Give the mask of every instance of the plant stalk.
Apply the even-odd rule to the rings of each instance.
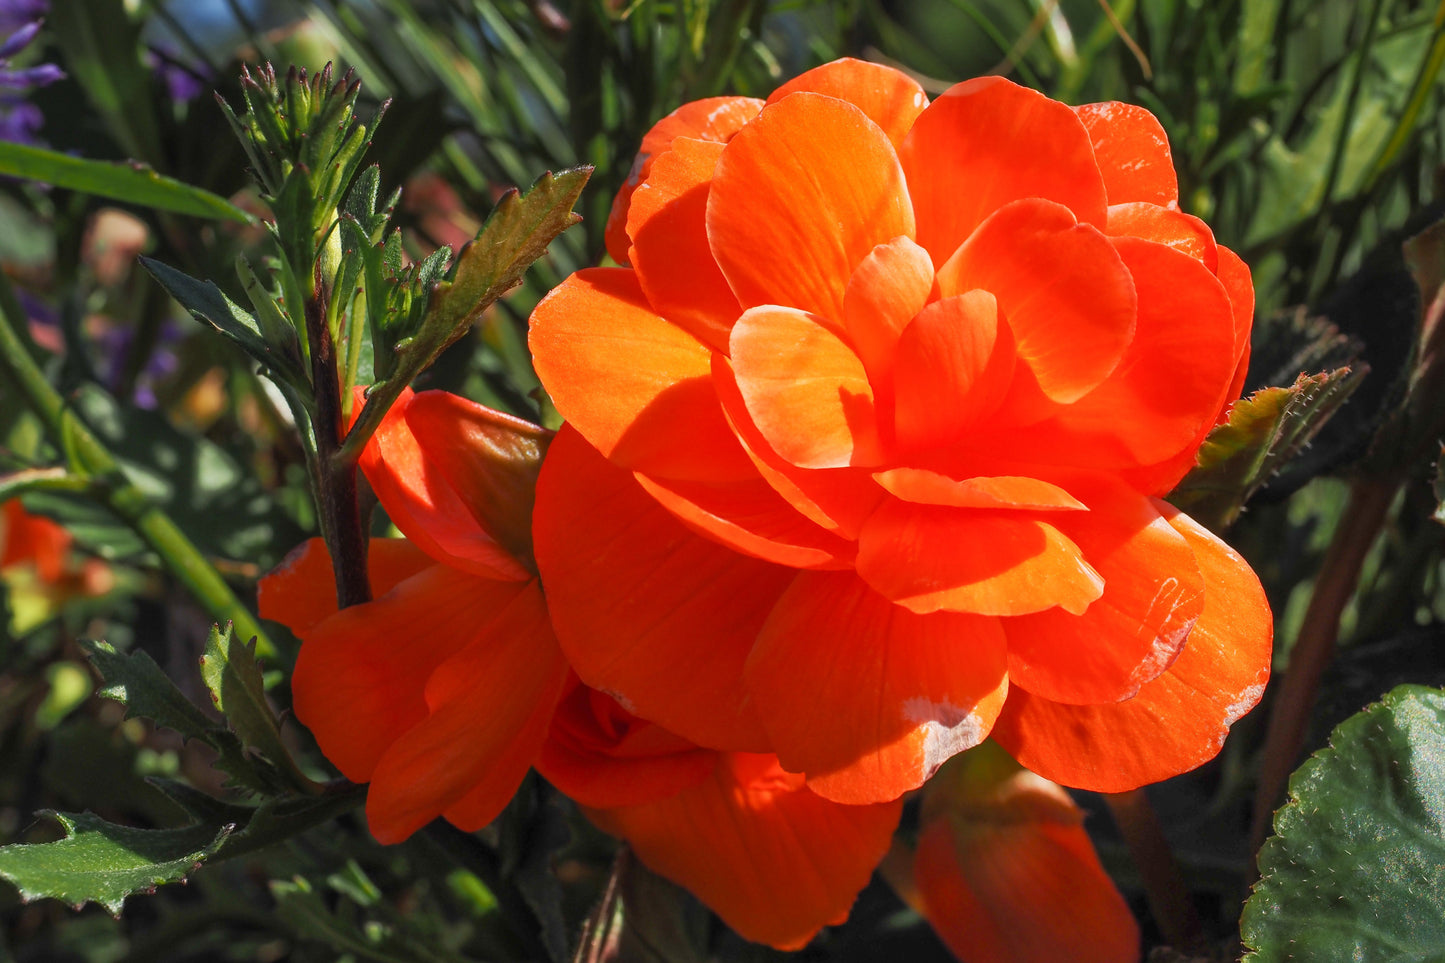
[[[125,477],[117,461],[47,380],[34,358],[29,340],[22,333],[25,316],[7,279],[0,275],[0,368],[19,389],[29,407],[42,420],[55,446],[63,452],[72,473],[94,481],[98,497],[136,532],[161,561],[166,570],[193,594],[216,622],[230,621],[243,639],[256,638],[257,655],[275,659],[280,655],[250,610],[241,603],[224,579],[176,523]]]
[[[1143,881],[1147,902],[1165,940],[1176,949],[1188,952],[1204,951],[1206,947],[1202,926],[1179,865],[1174,857],[1155,810],[1142,789],[1103,795]]]

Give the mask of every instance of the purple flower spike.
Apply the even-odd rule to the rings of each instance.
[[[9,59],[21,51],[33,41],[43,25],[43,21],[35,20],[22,26],[0,45],[0,59]]]

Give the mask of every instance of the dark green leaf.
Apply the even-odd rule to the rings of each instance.
[[[1445,450],[1442,450],[1441,456],[1437,459],[1433,486],[1437,507],[1432,517],[1435,521],[1445,524]]]
[[[1300,375],[1293,386],[1265,388],[1234,404],[1227,422],[1215,427],[1197,453],[1196,466],[1170,495],[1170,501],[1216,532],[1229,528],[1250,496],[1307,444],[1356,387],[1365,371],[1341,368],[1315,375]]]
[[[118,653],[111,645],[103,641],[80,640],[79,644],[101,676],[104,683],[98,694],[126,705],[126,718],[149,718],[158,725],[175,730],[187,738],[207,739],[215,724],[200,709],[188,700],[148,654],[142,651],[125,654]]]
[[[225,626],[213,625],[200,662],[202,678],[211,693],[214,702],[244,746],[258,750],[270,761],[288,772],[298,787],[312,788],[313,784],[297,770],[280,737],[278,721],[266,698],[263,677],[254,654],[254,639],[243,642],[235,639],[231,626],[228,622]]]
[[[212,326],[233,341],[270,373],[304,393],[309,390],[309,381],[301,365],[294,339],[288,344],[275,344],[267,336],[258,320],[228,298],[213,282],[197,280],[158,261],[143,257],[140,262],[170,294],[197,319]]]
[[[159,885],[182,880],[218,850],[235,827],[191,826],[178,829],[146,830],[113,825],[92,814],[65,814],[47,810],[43,814],[57,819],[65,829],[66,838],[49,843],[0,846],[0,876],[17,886],[24,901],[55,897],[77,908],[88,902],[98,903],[118,917],[126,896],[151,892]]]
[[[1445,691],[1406,685],[1336,727],[1328,747],[1315,754],[1290,779],[1290,801],[1275,815],[1275,836],[1266,841],[1259,854],[1261,877],[1245,908],[1240,927],[1245,943],[1254,950],[1245,960],[1261,963],[1278,960],[1439,960],[1445,941]]]
[[[127,15],[125,0],[52,0],[49,5],[50,33],[65,53],[65,63],[95,107],[105,119],[113,136],[131,156],[153,163],[162,163],[164,147],[156,115],[157,77],[142,61],[139,26]]]
[[[33,146],[0,141],[0,174],[18,178],[38,181],[83,193],[144,207],[200,217],[254,223],[255,218],[218,195],[159,174],[146,165],[83,159]]]

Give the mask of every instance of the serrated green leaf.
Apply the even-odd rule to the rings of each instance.
[[[1291,960],[1439,960],[1445,943],[1445,691],[1410,685],[1397,688],[1335,729],[1328,747],[1313,755],[1290,779],[1290,801],[1275,815],[1275,832],[1258,854],[1261,877],[1246,905],[1241,924],[1242,939],[1254,952],[1244,958],[1251,963]]]
[[[145,165],[84,159],[34,146],[0,141],[0,174],[44,183],[137,206],[206,218],[222,219],[250,224],[256,222],[254,217],[218,195],[162,175]]]
[[[77,908],[94,901],[118,917],[126,896],[154,890],[157,886],[182,880],[219,849],[235,827],[200,825],[175,829],[145,830],[111,824],[90,813],[68,814],[46,810],[42,815],[53,817],[65,828],[66,838],[54,842],[0,847],[0,875],[18,888],[24,901],[55,897]]]
[[[79,644],[102,678],[104,685],[98,692],[100,696],[120,702],[126,706],[125,718],[149,718],[159,726],[177,731],[187,738],[209,739],[209,733],[215,724],[200,709],[188,700],[148,654],[142,651],[123,654],[104,641],[79,640]]]
[[[550,242],[581,218],[572,211],[592,171],[588,166],[541,176],[525,194],[513,191],[499,201],[476,236],[458,255],[451,280],[438,282],[432,287],[425,314],[416,330],[397,340],[398,332],[373,320],[373,337],[378,351],[394,349],[396,361],[385,381],[372,390],[352,433],[361,440],[369,436],[401,391],[447,347],[465,334],[490,306],[518,283],[529,266],[544,254]],[[379,363],[376,370],[385,371],[390,367]]]
[[[301,366],[294,344],[276,345],[268,340],[258,320],[232,301],[212,282],[198,280],[153,259],[140,257],[141,263],[171,296],[199,320],[215,328],[234,342],[268,371],[304,393],[309,390],[309,381]]]
[[[1216,532],[1229,528],[1250,496],[1304,447],[1359,384],[1365,369],[1340,368],[1314,375],[1300,375],[1292,386],[1262,389],[1235,403],[1227,421],[1212,430],[1196,455],[1196,465],[1169,496],[1170,501]]]

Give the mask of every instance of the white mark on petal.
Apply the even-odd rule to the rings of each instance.
[[[1239,699],[1226,708],[1225,727],[1230,726],[1253,708],[1260,700],[1265,688],[1265,683],[1258,683],[1247,688],[1242,692]]]
[[[921,695],[904,700],[902,708],[906,721],[922,726],[924,735],[922,778],[926,780],[947,760],[958,753],[976,746],[987,736],[988,728],[976,714],[947,702],[934,702]]]
[[[627,712],[636,715],[636,708],[634,703],[621,693],[611,690],[604,689],[603,692],[615,701]]]

